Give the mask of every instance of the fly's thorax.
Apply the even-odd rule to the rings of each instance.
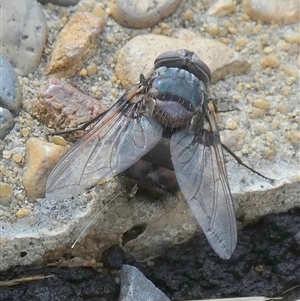
[[[195,112],[197,112],[202,106],[206,98],[206,87],[204,83],[193,74],[186,70],[174,67],[158,67],[149,82],[149,86],[148,95],[155,99],[154,113],[162,124],[166,126],[175,128],[188,125]]]

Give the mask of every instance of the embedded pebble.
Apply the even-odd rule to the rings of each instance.
[[[14,70],[8,61],[2,56],[0,56],[0,72],[1,76],[0,97],[0,106],[5,108],[9,110],[13,115],[17,115],[19,113],[21,106],[21,100],[22,96],[21,89],[17,76]]]
[[[15,162],[17,163],[21,163],[23,159],[23,156],[20,154],[14,154],[12,157]]]
[[[16,217],[20,217],[19,218],[27,216],[31,211],[30,209],[26,208],[20,208],[16,213]]]
[[[230,150],[235,151],[241,150],[245,142],[245,133],[244,131],[240,129],[233,130],[227,129],[229,130],[223,130],[220,132],[222,144],[223,142]]]
[[[228,27],[227,31],[228,29],[228,33],[232,34],[236,34],[237,33],[237,29],[234,27]]]
[[[300,43],[300,33],[292,30],[286,30],[288,31],[284,34],[284,38],[287,42],[292,43]]]
[[[187,9],[182,16],[184,20],[189,21],[191,21],[193,19],[194,15],[193,11],[189,9]]]
[[[94,64],[92,64],[88,66],[87,69],[87,76],[91,76],[96,74],[98,70],[98,67]]]
[[[37,119],[56,131],[64,131],[68,129],[75,129],[107,110],[107,106],[96,99],[83,93],[76,88],[68,84],[63,80],[52,77],[48,82],[41,92],[36,102],[33,107],[33,114]]]
[[[268,46],[264,48],[263,51],[265,54],[269,54],[273,52],[274,51],[272,47]]]
[[[182,0],[160,0],[156,1],[138,0],[111,0],[110,5],[111,13],[116,22],[123,26],[138,29],[144,28],[151,27],[159,23],[159,22],[173,14]]]
[[[87,69],[84,68],[80,70],[79,75],[83,77],[84,77],[88,75]]]
[[[130,40],[119,52],[115,71],[117,76],[121,81],[121,83],[126,89],[139,82],[139,74],[147,75],[153,67],[153,63],[156,57],[163,52],[172,49],[187,49],[196,53],[209,67],[212,73],[212,83],[228,75],[238,74],[247,72],[250,68],[249,63],[229,47],[215,40],[201,37],[189,31],[185,30],[177,33],[178,38],[152,34],[137,36]],[[218,59],[222,56],[222,60]]]
[[[7,109],[3,108],[0,107],[0,139],[4,139],[5,137],[11,130],[14,126],[14,120],[12,114]]]
[[[230,121],[226,123],[226,128],[230,130],[235,130],[237,127],[237,122],[233,120]]]
[[[21,133],[23,137],[29,137],[27,136],[31,133],[30,132],[28,128],[23,128],[22,130],[21,128]]]
[[[253,119],[257,119],[262,117],[264,114],[264,110],[260,108],[253,108],[253,110],[252,110],[250,115]]]
[[[102,19],[89,12],[79,12],[75,14],[61,31],[57,39],[55,47],[52,53],[49,65],[48,74],[55,74],[55,76],[68,78],[74,76],[77,72],[81,70],[85,62],[93,56],[95,55],[97,48],[99,35],[104,29],[104,24]]]
[[[0,182],[0,199],[8,200],[12,195],[13,190],[12,189],[11,185],[10,185],[6,183]]]
[[[287,102],[284,102],[280,103],[277,107],[277,111],[278,111],[282,114],[287,114],[289,112],[290,108]]]
[[[300,21],[300,9],[299,0],[284,0],[286,1],[278,0],[243,0],[244,9],[249,16],[251,18],[256,21],[262,21],[267,23],[286,24],[294,23]]]
[[[282,70],[287,74],[293,77],[297,78],[299,75],[299,69],[293,65],[289,64],[285,64],[280,66],[280,70]]]
[[[3,155],[3,158],[7,159],[11,157],[12,153],[11,151],[3,150],[2,157]]]
[[[281,89],[283,95],[288,96],[289,96],[289,95],[291,91],[291,87],[287,86],[282,87],[282,91]]]
[[[206,30],[210,35],[214,36],[218,35],[220,30],[218,24],[214,23],[209,23],[206,28]]]
[[[283,40],[280,40],[277,44],[277,48],[281,50],[286,51],[289,49],[290,49],[291,45],[291,44]]]
[[[65,146],[67,145],[67,142],[66,141],[63,137],[55,135],[52,137],[52,142],[58,145]]]
[[[26,141],[26,150],[25,165],[23,177],[23,184],[28,198],[33,199],[43,197],[45,193],[45,186],[47,177],[51,169],[63,154],[65,152],[65,148],[61,146],[51,143],[46,142],[34,137],[31,138]]]
[[[221,17],[225,16],[234,12],[236,8],[236,3],[232,0],[219,0],[210,7],[207,13],[210,15],[214,15],[220,17]]]
[[[270,106],[269,102],[263,99],[258,99],[252,102],[254,103],[252,105],[257,108],[264,109],[269,109],[270,107]]]
[[[1,22],[2,28],[2,46],[1,50],[2,54],[11,64],[14,68],[17,74],[21,76],[25,76],[29,73],[33,73],[39,64],[47,38],[48,30],[47,24],[39,3],[35,0],[11,0],[9,1],[3,1],[0,7]]]
[[[297,133],[296,131],[294,132],[290,131],[285,134],[285,135],[290,142],[295,145],[299,145],[300,138],[300,134],[299,130]]]
[[[102,18],[104,20],[106,20],[108,16],[108,12],[107,11],[103,9],[102,3],[96,3],[96,4],[93,9],[92,12],[95,15]]]
[[[75,5],[80,1],[78,0],[38,0],[38,2],[40,2],[42,4],[53,3],[51,4],[62,6],[71,6]]]
[[[274,68],[278,67],[279,65],[279,60],[278,56],[274,54],[269,54],[271,55],[268,55],[262,59],[261,60],[261,65],[265,68],[269,67]]]

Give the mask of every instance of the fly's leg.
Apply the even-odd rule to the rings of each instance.
[[[224,113],[236,111],[240,111],[239,110],[238,108],[233,108],[231,109],[221,110],[217,110],[217,113]]]
[[[99,115],[98,115],[89,121],[85,123],[79,127],[74,129],[65,130],[65,131],[49,133],[48,135],[50,136],[57,135],[61,135],[73,133],[79,131],[85,131],[87,127],[94,123],[95,122],[103,117],[106,112],[104,112]]]
[[[237,162],[237,163],[243,166],[254,173],[258,175],[264,179],[272,183],[275,181],[275,180],[265,176],[254,169],[247,165],[232,151],[225,145],[222,142],[222,146]]]

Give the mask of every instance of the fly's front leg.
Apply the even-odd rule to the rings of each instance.
[[[69,129],[64,131],[58,132],[49,133],[48,135],[51,136],[57,135],[61,135],[73,133],[79,131],[85,131],[87,127],[91,125],[97,121],[97,120],[101,119],[106,112],[104,112],[99,115],[98,115],[89,121],[85,123],[79,127],[74,129]]]

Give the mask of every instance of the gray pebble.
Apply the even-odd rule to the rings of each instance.
[[[0,139],[4,139],[5,136],[10,132],[14,125],[14,120],[12,114],[7,109],[3,108],[0,107]]]
[[[38,2],[40,2],[42,4],[53,3],[51,4],[62,6],[71,6],[75,5],[80,1],[78,0],[38,0]]]
[[[9,1],[3,1],[0,7],[0,14],[2,17],[1,23],[2,27],[2,54],[11,64],[18,75],[25,76],[29,73],[33,73],[39,64],[47,37],[48,29],[47,24],[39,3],[35,0],[11,0]]]
[[[112,0],[110,4],[111,13],[116,22],[123,26],[133,28],[144,28],[151,27],[159,23],[159,22],[173,14],[182,0],[161,0],[157,1],[139,0]]]
[[[0,56],[0,78],[1,82],[0,89],[0,106],[10,110],[13,115],[17,115],[20,110],[21,106],[21,90],[19,82],[14,70],[8,61],[2,56]]]
[[[153,301],[157,300],[164,301],[171,301],[165,294],[155,287],[153,283],[146,278],[136,267],[128,265],[123,265],[120,271],[121,281],[121,290],[119,298],[119,301]]]

